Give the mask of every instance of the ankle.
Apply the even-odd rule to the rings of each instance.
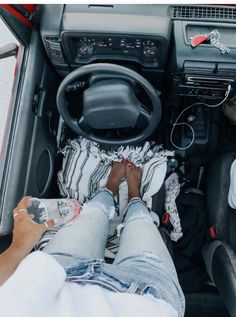
[[[117,185],[115,184],[111,181],[107,183],[106,188],[107,190],[111,192],[113,196],[115,196],[117,191]]]
[[[135,190],[129,191],[128,196],[128,201],[129,201],[134,198],[141,198],[140,192],[138,188],[137,190]]]

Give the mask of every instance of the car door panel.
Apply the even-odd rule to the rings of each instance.
[[[56,138],[50,135],[46,113],[48,108],[56,109],[55,98],[56,92],[55,75],[45,57],[41,41],[37,32],[33,30],[30,44],[24,55],[24,61],[21,66],[21,75],[20,84],[17,90],[16,95],[7,145],[5,148],[5,161],[1,187],[1,200],[0,209],[1,213],[0,230],[0,235],[4,235],[10,232],[12,228],[12,210],[24,194],[39,196],[48,193],[54,155],[56,150]],[[37,99],[36,92],[41,89],[46,90],[46,95],[41,103],[41,111],[35,113],[35,98]],[[44,187],[40,182],[41,176],[45,181]],[[43,160],[44,164],[40,164]],[[47,163],[48,159],[50,163]]]
[[[54,163],[56,151],[56,132],[51,120],[54,119],[58,121],[55,99],[57,85],[55,85],[55,75],[48,66],[48,64],[44,63],[41,81],[39,89],[39,100],[37,109],[33,109],[36,111],[31,146],[28,168],[25,185],[24,193],[27,194],[39,197],[44,197],[50,195],[50,186],[54,170]]]

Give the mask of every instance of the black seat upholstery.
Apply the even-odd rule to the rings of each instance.
[[[209,171],[207,182],[207,217],[212,240],[204,245],[203,254],[207,270],[210,277],[214,283],[231,316],[236,317],[236,210],[231,209],[228,203],[228,195],[230,183],[230,170],[232,162],[236,159],[236,152],[229,152],[218,157]]]
[[[186,302],[186,308],[184,317],[230,317],[230,316],[221,298],[218,293],[216,288],[213,286],[207,285],[197,292],[185,294]]]
[[[236,305],[235,290],[236,273],[233,278],[234,269],[236,269],[236,262],[233,264],[235,258],[234,253],[236,241],[236,211],[233,211],[228,205],[228,193],[230,181],[230,168],[233,161],[236,157],[236,152],[230,152],[218,158],[211,168],[208,175],[206,199],[206,207],[204,202],[203,212],[207,214],[207,225],[216,231],[217,236],[215,240],[205,238],[203,243],[204,245],[204,258],[209,275],[212,279],[213,283],[209,281],[209,277],[206,275],[201,287],[197,289],[184,291],[186,300],[186,306],[185,317],[236,317],[235,308]],[[158,192],[153,198],[152,203],[152,210],[156,212],[161,219],[163,214],[164,196],[165,195],[164,186]],[[176,266],[180,282],[181,280],[173,248],[173,244],[167,231],[163,228],[159,228],[163,238],[171,254]],[[182,214],[189,213],[192,218],[195,209],[191,210],[186,204],[183,207]],[[194,280],[185,271],[183,273],[190,284],[194,284]],[[184,197],[189,201],[189,197]],[[200,235],[196,231],[195,235]],[[178,203],[178,211],[180,212],[179,206]],[[197,211],[202,212],[201,208]],[[191,231],[195,229],[191,227]],[[204,225],[204,232],[206,227]]]
[[[159,231],[166,246],[172,258],[173,259],[174,259],[174,255],[172,242],[170,236],[170,235],[166,229],[162,227],[159,227]]]

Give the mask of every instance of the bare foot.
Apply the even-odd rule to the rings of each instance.
[[[132,198],[136,197],[140,197],[140,188],[142,176],[142,169],[129,162],[126,162],[125,168],[125,172],[128,185],[128,198],[129,202]]]
[[[125,175],[125,165],[123,161],[121,162],[114,162],[112,163],[112,167],[106,186],[106,188],[112,191],[113,195],[116,195],[118,188],[120,184],[121,180]]]

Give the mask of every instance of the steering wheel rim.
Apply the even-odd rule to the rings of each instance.
[[[110,145],[115,145],[137,143],[145,139],[154,132],[159,123],[161,116],[161,104],[160,99],[156,91],[152,85],[142,76],[136,72],[126,67],[113,64],[105,63],[97,63],[83,66],[73,71],[64,78],[60,85],[58,89],[57,96],[57,104],[58,110],[61,116],[65,122],[75,133],[98,143]],[[116,140],[117,139],[106,139],[84,131],[81,129],[78,123],[78,119],[73,118],[70,114],[66,106],[66,102],[65,93],[66,87],[70,84],[75,80],[85,75],[97,72],[102,72],[114,74],[114,73],[127,76],[134,80],[142,86],[145,91],[148,95],[151,101],[152,105],[152,112],[150,113],[150,117],[148,125],[145,129],[138,134],[134,136],[129,137]]]

